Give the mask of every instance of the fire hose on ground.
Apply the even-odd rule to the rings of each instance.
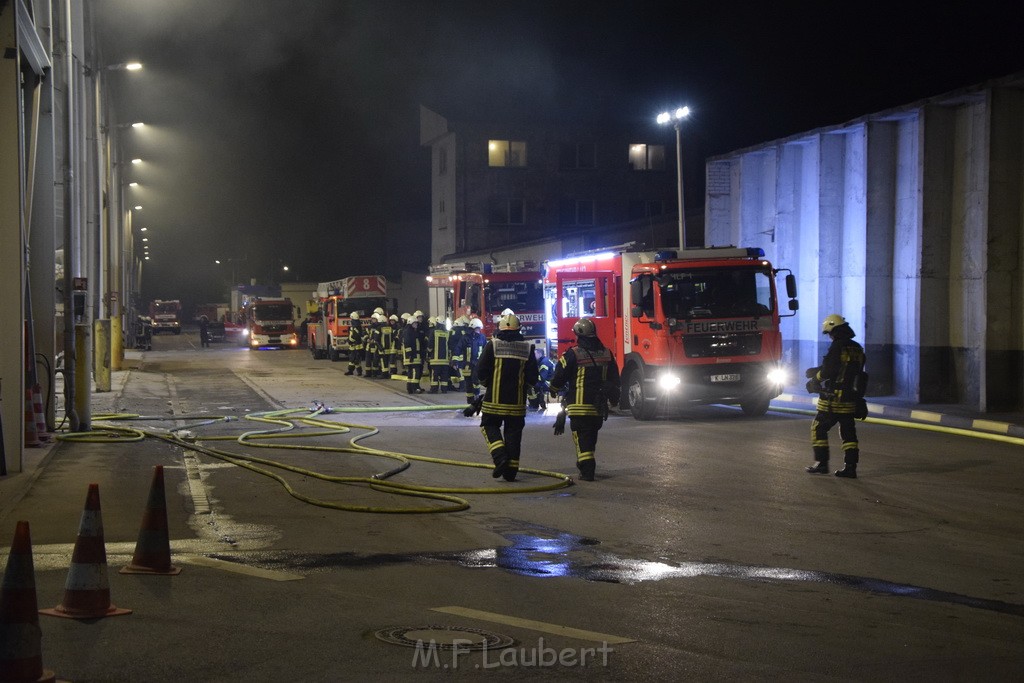
[[[219,434],[198,437],[191,431],[202,427],[236,421],[234,416],[188,415],[170,417],[117,413],[94,415],[92,432],[62,432],[57,437],[61,441],[95,443],[132,443],[154,438],[185,449],[213,457],[275,480],[295,499],[320,507],[351,512],[406,514],[453,512],[469,509],[470,505],[463,495],[551,492],[574,484],[569,475],[522,467],[519,472],[554,479],[551,483],[528,486],[462,487],[437,487],[392,481],[391,477],[410,468],[413,462],[472,468],[491,469],[491,464],[440,458],[372,448],[358,443],[379,433],[378,427],[331,421],[320,416],[329,413],[408,412],[457,409],[463,406],[426,406],[329,408],[317,403],[312,411],[304,408],[269,411],[246,415],[244,419],[274,426],[270,428],[247,431],[239,436]],[[213,447],[205,444],[217,441],[233,441],[246,447],[330,453],[348,453],[386,458],[399,462],[397,466],[370,476],[335,476],[279,461]],[[436,504],[414,507],[392,507],[360,505],[316,498],[297,491],[276,469],[331,483],[367,487],[377,492],[423,499]],[[279,442],[287,438],[325,437],[351,433],[354,429],[364,431],[350,438],[347,446],[307,445]],[[158,420],[191,421],[168,431],[151,427],[127,426],[115,423]],[[296,432],[299,424],[316,430]]]

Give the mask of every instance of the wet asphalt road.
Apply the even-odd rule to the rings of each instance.
[[[613,415],[599,436],[597,480],[544,491],[530,490],[559,480],[525,473],[514,484],[491,480],[488,469],[418,461],[389,480],[444,489],[497,489],[500,493],[454,493],[469,503],[468,510],[430,514],[357,513],[315,506],[289,495],[281,482],[218,458],[153,439],[138,443],[61,444],[22,501],[0,521],[0,546],[8,546],[16,518],[31,521],[40,608],[60,602],[87,482],[100,483],[113,602],[133,615],[85,622],[41,617],[45,665],[69,680],[411,680],[488,675],[601,679],[754,680],[1018,679],[1024,650],[1024,460],[1018,445],[875,424],[858,424],[862,449],[861,477],[853,482],[806,474],[810,417],[784,413],[749,419],[733,408],[708,407],[648,424]],[[134,422],[155,430],[186,426],[203,447],[250,454],[307,470],[277,473],[301,496],[340,505],[422,509],[445,504],[376,491],[361,483],[322,481],[308,473],[364,478],[395,467],[396,461],[364,454],[244,446],[211,438],[267,428],[244,417],[270,409],[308,408],[315,400],[337,408],[409,407],[462,402],[460,396],[406,395],[403,383],[344,376],[345,364],[314,360],[304,351],[252,351],[223,344],[200,350],[194,333],[157,337],[141,368],[132,370],[114,408],[150,418]],[[381,430],[357,443],[375,449],[479,464],[488,460],[477,420],[449,411],[335,413],[326,419]],[[115,573],[131,556],[154,464],[165,465],[171,545],[183,572],[177,577],[129,577]],[[524,440],[523,467],[574,474],[572,437],[552,435],[552,416],[531,415]],[[354,434],[300,437],[306,427],[274,442],[279,445],[344,446]],[[462,638],[454,652],[402,646],[434,638],[441,644]],[[196,415],[236,419],[199,426]],[[477,641],[500,644],[484,652],[468,649]]]

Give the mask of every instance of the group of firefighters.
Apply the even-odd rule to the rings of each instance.
[[[556,364],[541,354],[522,336],[520,322],[511,309],[502,311],[494,338],[485,339],[482,321],[477,317],[461,315],[449,331],[445,318],[424,318],[422,312],[386,317],[382,308],[377,308],[364,327],[358,313],[351,313],[348,375],[362,374],[365,362],[367,377],[405,379],[408,393],[424,393],[420,385],[426,367],[430,380],[430,393],[464,391],[468,405],[465,416],[481,413],[481,428],[494,464],[492,476],[514,482],[517,476],[527,406],[543,410],[547,393],[561,398],[563,413],[559,419],[569,418],[581,480],[593,481],[596,469],[595,452],[598,432],[608,414],[609,405],[620,401],[619,371],[614,356],[598,337],[592,319],[583,317],[572,326],[578,342],[561,356]],[[806,469],[811,473],[828,473],[828,430],[838,423],[844,454],[844,469],[834,473],[837,477],[856,478],[859,451],[853,419],[866,417],[863,398],[866,381],[864,354],[846,320],[835,314],[826,317],[822,330],[833,342],[821,366],[807,369],[808,391],[820,394],[817,414],[812,424],[812,442],[816,463]],[[399,376],[399,361],[405,374]],[[555,434],[561,433],[556,420]]]

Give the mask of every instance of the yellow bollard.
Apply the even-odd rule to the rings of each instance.
[[[111,321],[107,319],[96,319],[94,323],[94,371],[96,387],[96,392],[111,392]]]
[[[118,371],[122,369],[124,355],[122,322],[120,316],[113,316],[110,321],[111,361],[111,370]]]

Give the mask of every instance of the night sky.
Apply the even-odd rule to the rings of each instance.
[[[688,207],[703,206],[703,168],[707,157],[868,114],[1024,70],[1024,3],[1000,2],[631,2],[447,2],[439,0],[95,0],[98,45],[104,64],[141,60],[143,71],[107,73],[116,122],[145,121],[146,129],[121,131],[127,156],[145,160],[127,173],[141,184],[131,195],[142,207],[135,226],[150,228],[152,259],[144,266],[144,297],[225,300],[229,277],[267,279],[289,265],[288,279],[319,281],[383,268],[379,236],[386,221],[429,221],[429,151],[419,145],[419,104],[452,118],[550,120],[645,127],[674,147],[674,132],[653,122],[656,113],[686,103],[694,112],[682,131]],[[408,236],[425,244],[428,232]],[[215,258],[236,260],[218,267]]]

